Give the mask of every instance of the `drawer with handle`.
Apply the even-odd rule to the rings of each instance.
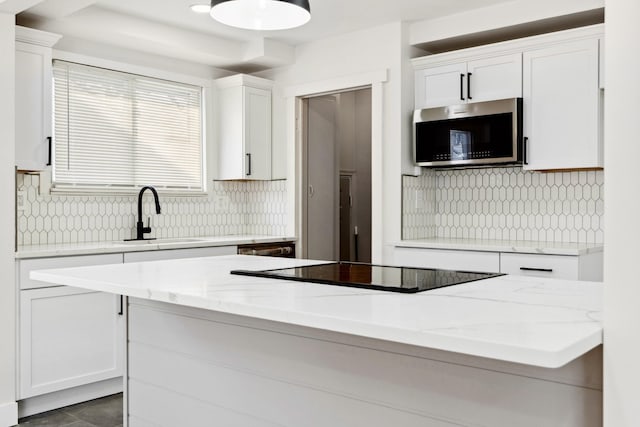
[[[578,280],[579,272],[579,256],[573,256],[549,255],[535,254],[500,253],[500,269],[502,273],[516,275],[520,275],[563,279]]]

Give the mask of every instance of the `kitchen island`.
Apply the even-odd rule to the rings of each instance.
[[[216,257],[38,271],[31,273],[34,279],[128,296],[127,382],[125,388],[129,426],[274,426],[582,426],[600,426],[602,409],[601,316],[602,283],[564,281],[512,276],[497,277],[416,294],[406,294],[232,275],[228,271],[236,269],[257,270],[315,264],[319,261],[240,256]]]

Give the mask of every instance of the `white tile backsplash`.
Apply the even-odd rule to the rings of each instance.
[[[422,175],[417,177],[409,176],[403,176],[402,202],[403,212],[403,228],[402,230],[404,239],[418,239],[432,237],[436,235],[435,223],[436,207],[435,200],[436,186],[436,179],[434,170],[424,169]]]
[[[403,239],[413,239],[434,237],[546,241],[555,242],[604,243],[603,218],[603,183],[604,171],[549,172],[545,173],[524,171],[520,168],[483,168],[478,169],[444,170],[426,170],[421,177],[405,176],[403,180]],[[416,203],[416,197],[427,201]]]
[[[152,237],[165,238],[249,234],[282,235],[286,234],[286,181],[212,182],[212,187],[207,196],[179,196],[166,197],[160,194],[161,214],[156,216],[152,197],[149,192],[145,193],[143,207],[143,219],[151,218]],[[90,242],[119,240],[134,237],[137,212],[137,195],[75,195],[39,194],[39,175],[18,174],[17,191],[25,196],[23,206],[17,213],[17,231],[18,245]]]

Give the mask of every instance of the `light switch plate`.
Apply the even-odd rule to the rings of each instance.
[[[24,190],[19,190],[18,192],[17,190],[16,201],[16,210],[20,212],[24,210],[24,207],[26,199],[26,191]]]

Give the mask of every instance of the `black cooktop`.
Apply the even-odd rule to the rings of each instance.
[[[415,293],[503,275],[499,273],[489,273],[402,267],[343,262],[330,263],[297,267],[256,271],[242,270],[233,270],[231,274],[298,281],[398,292],[407,293]]]

